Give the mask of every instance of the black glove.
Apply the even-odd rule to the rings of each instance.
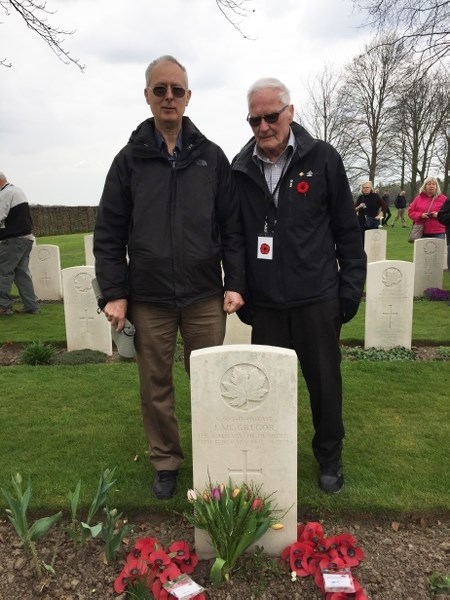
[[[343,324],[349,322],[356,314],[358,310],[359,306],[359,302],[346,298],[340,298],[340,310],[341,320]]]

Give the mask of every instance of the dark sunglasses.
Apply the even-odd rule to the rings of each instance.
[[[176,98],[181,98],[185,96],[186,90],[180,86],[176,86],[168,85],[170,86],[163,85],[159,85],[152,88],[149,88],[153,93],[156,97],[164,97],[166,94],[169,87],[171,88],[173,96]]]
[[[247,120],[251,127],[256,127],[260,126],[262,120],[266,121],[267,124],[273,124],[277,122],[280,116],[285,110],[290,105],[285,105],[280,111],[265,115],[262,116],[252,117],[249,115],[247,116]]]

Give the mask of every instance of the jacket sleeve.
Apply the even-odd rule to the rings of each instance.
[[[330,147],[331,156],[328,162],[328,191],[330,202],[330,225],[334,234],[336,256],[339,266],[339,297],[359,302],[363,292],[366,277],[367,259],[364,251],[360,228],[354,208],[354,204],[342,159],[336,151]]]
[[[245,249],[243,231],[240,214],[239,198],[234,175],[228,160],[222,150],[218,148],[218,158],[217,163],[218,167],[218,188],[216,202],[216,211],[221,241],[222,259],[224,274],[224,290],[234,291],[243,294],[245,290]]]
[[[438,213],[437,218],[440,223],[449,228],[450,224],[450,199],[447,199],[444,203],[441,209]]]
[[[129,184],[125,160],[120,153],[114,160],[106,178],[102,196],[99,204],[94,231],[93,251],[95,258],[96,277],[104,298],[108,300],[128,298],[128,284],[127,249],[131,210],[131,200]]]
[[[419,211],[418,208],[418,203],[420,199],[420,196],[416,196],[409,206],[408,209],[408,214],[409,218],[415,222],[421,221],[420,220],[424,211]]]

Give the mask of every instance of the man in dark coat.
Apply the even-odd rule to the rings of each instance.
[[[147,67],[144,95],[153,115],[138,127],[127,144],[115,158],[107,176],[98,212],[94,235],[94,247],[97,280],[105,302],[104,313],[113,326],[122,331],[127,316],[136,328],[135,344],[140,381],[142,415],[150,449],[150,461],[157,473],[151,490],[158,499],[168,499],[174,495],[178,470],[184,459],[176,420],[172,370],[178,329],[183,337],[185,366],[188,373],[191,350],[223,344],[226,316],[242,306],[245,281],[244,248],[238,201],[230,165],[222,150],[206,138],[184,114],[191,96],[185,68],[172,56],[161,56]]]
[[[248,92],[248,120],[254,136],[232,162],[240,194],[242,218],[246,242],[248,301],[245,319],[252,322],[252,343],[292,348],[296,351],[309,391],[315,432],[312,443],[313,451],[320,467],[319,486],[325,492],[334,493],[341,490],[344,482],[341,453],[343,438],[341,360],[339,337],[342,323],[348,322],[357,312],[365,281],[366,259],[347,177],[340,156],[329,144],[312,138],[303,127],[293,122],[294,111],[286,85],[275,79],[264,79],[256,82]]]

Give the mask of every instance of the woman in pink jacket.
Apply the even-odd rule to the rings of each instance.
[[[446,199],[445,195],[441,194],[440,186],[436,178],[432,177],[428,177],[420,188],[419,193],[410,204],[408,210],[408,216],[416,223],[423,223],[424,227],[423,237],[445,239],[445,226],[440,223],[437,219],[438,212],[440,211]]]

